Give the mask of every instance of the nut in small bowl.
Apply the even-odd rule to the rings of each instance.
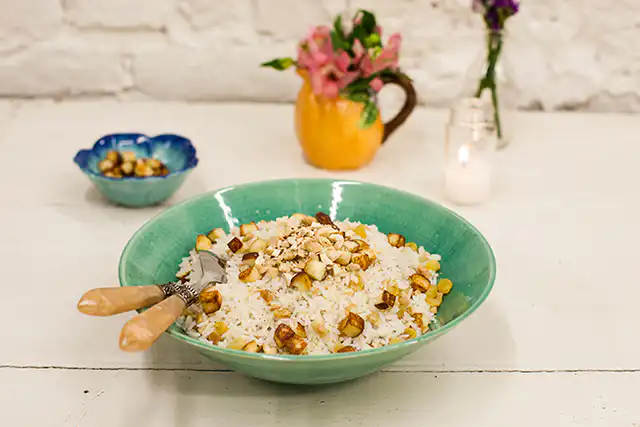
[[[198,165],[195,149],[190,140],[178,135],[164,134],[153,137],[132,133],[106,135],[97,141],[91,149],[80,150],[73,160],[107,199],[117,204],[130,207],[141,207],[154,205],[163,202],[174,194],[182,184],[190,171]]]

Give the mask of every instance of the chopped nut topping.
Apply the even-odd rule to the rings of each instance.
[[[315,232],[315,236],[318,237],[323,237],[327,238],[335,232],[335,229],[331,227],[322,227]]]
[[[340,251],[338,258],[334,261],[338,264],[343,266],[347,266],[351,261],[352,256],[351,252],[345,251]]]
[[[359,244],[352,240],[348,240],[344,242],[344,247],[351,252],[354,252],[358,250],[359,248]]]
[[[266,277],[273,279],[279,276],[280,272],[279,272],[278,268],[273,267],[269,267],[266,272]]]

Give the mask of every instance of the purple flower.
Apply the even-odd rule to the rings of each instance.
[[[519,0],[472,0],[472,10],[477,13],[482,13],[487,27],[493,30],[500,30],[504,28],[505,21],[510,17],[518,13],[520,4],[519,5]]]

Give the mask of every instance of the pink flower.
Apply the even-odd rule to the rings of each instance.
[[[355,39],[352,48],[354,55],[354,62],[359,62],[361,58],[365,55],[366,51],[359,39]]]
[[[328,98],[336,98],[341,90],[358,77],[358,72],[348,71],[351,62],[351,58],[343,49],[336,52],[322,51],[327,46],[331,47],[331,39],[320,42],[309,41],[306,46],[302,45],[299,54],[299,62],[302,67],[307,69],[313,90],[316,95],[323,95]]]
[[[325,26],[311,27],[307,37],[300,42],[298,53],[298,63],[304,68],[310,67],[314,63],[322,63],[327,61],[333,54],[333,48],[330,37],[330,29]]]
[[[399,52],[402,40],[400,33],[394,33],[389,39],[386,46],[374,60],[373,63],[373,73],[378,72],[384,69],[389,68],[395,71],[398,67]]]
[[[381,50],[379,54],[372,59],[370,55],[363,56],[359,63],[359,67],[364,77],[367,77],[388,68],[392,70],[396,71],[398,67],[398,61],[401,42],[401,35],[395,32],[389,39],[385,48]],[[354,44],[354,51],[355,49],[355,42]]]
[[[383,85],[383,81],[378,77],[372,79],[369,84],[372,89],[376,92],[378,92],[382,89]]]
[[[361,70],[364,77],[367,77],[373,74],[373,65],[371,59],[368,55],[366,55],[361,59],[360,66],[360,70]]]

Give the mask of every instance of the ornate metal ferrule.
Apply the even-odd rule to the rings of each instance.
[[[197,299],[199,294],[191,285],[175,282],[171,282],[160,286],[166,298],[167,298],[173,295],[176,295],[182,299],[187,307],[194,303]]]

